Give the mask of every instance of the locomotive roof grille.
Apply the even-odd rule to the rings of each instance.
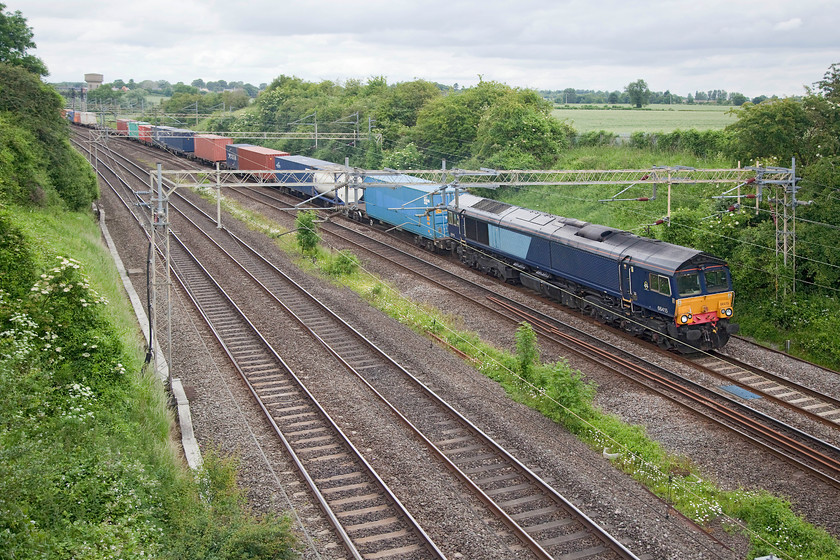
[[[602,242],[607,238],[620,231],[608,227],[594,224],[586,224],[574,235],[582,237],[590,240]]]
[[[489,199],[483,199],[471,207],[475,209],[499,215],[504,211],[513,207],[512,205]]]

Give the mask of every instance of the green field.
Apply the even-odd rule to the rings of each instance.
[[[567,121],[579,132],[598,131],[602,130],[626,136],[633,132],[671,132],[678,129],[717,130],[721,129],[737,120],[735,116],[728,113],[734,107],[714,105],[650,105],[637,110],[627,105],[620,105],[575,107],[570,104],[556,107],[552,113],[555,118]]]

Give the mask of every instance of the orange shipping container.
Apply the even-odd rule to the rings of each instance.
[[[205,135],[194,135],[194,153],[197,158],[212,162],[222,162],[226,161],[226,145],[232,144],[232,139],[227,137],[216,135],[207,134]]]
[[[116,120],[118,134],[125,135],[123,136],[128,136],[129,132],[129,125],[130,119],[118,119]]]
[[[152,125],[146,124],[139,124],[138,127],[138,137],[139,141],[149,144],[153,143],[152,142]]]
[[[273,182],[276,180],[275,167],[275,157],[280,156],[286,156],[290,155],[289,153],[259,146],[240,146],[238,149],[238,169],[246,171],[255,170],[271,170],[273,173],[266,173],[254,174],[264,180]]]

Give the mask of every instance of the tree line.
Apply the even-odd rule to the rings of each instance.
[[[555,104],[566,105],[578,105],[630,104],[639,107],[650,104],[665,104],[672,105],[706,103],[721,105],[740,106],[749,101],[756,104],[775,96],[762,95],[750,98],[739,92],[730,92],[720,89],[690,92],[684,96],[674,93],[669,90],[661,91],[651,91],[645,81],[641,79],[627,85],[623,90],[606,91],[585,89],[567,88],[560,90],[538,90],[542,96]]]

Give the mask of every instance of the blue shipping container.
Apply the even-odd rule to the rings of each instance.
[[[407,177],[395,175],[370,178],[364,194],[365,208],[368,215],[382,222],[390,224],[428,239],[439,239],[448,237],[446,205],[454,200],[454,191],[446,189],[441,193],[442,185],[426,182],[413,177]]]
[[[188,153],[194,152],[194,131],[176,128],[171,128],[162,135],[163,142],[171,149],[177,152]]]

